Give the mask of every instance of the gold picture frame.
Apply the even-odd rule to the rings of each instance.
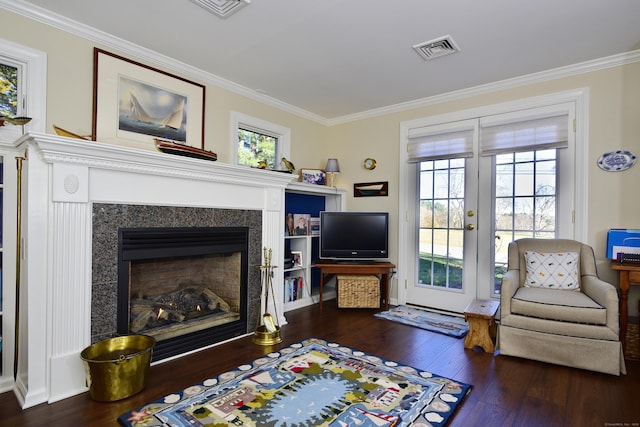
[[[138,148],[154,149],[154,139],[170,140],[197,148],[204,149],[204,124],[205,86],[172,74],[94,47],[93,115],[92,132],[92,140],[132,146]]]

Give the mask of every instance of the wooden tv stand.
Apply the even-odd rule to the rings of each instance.
[[[323,289],[325,282],[325,275],[331,276],[338,274],[377,274],[381,275],[380,286],[381,284],[381,293],[384,303],[385,309],[389,309],[389,280],[395,265],[389,262],[347,262],[325,261],[316,261],[312,267],[320,269],[320,277],[319,298],[320,310],[323,306]]]

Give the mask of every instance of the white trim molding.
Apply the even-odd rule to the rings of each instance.
[[[415,109],[446,102],[518,87],[624,65],[640,61],[640,49],[633,51],[548,70],[432,96],[339,117],[329,119],[263,94],[257,91],[196,68],[109,34],[56,14],[22,0],[0,0],[0,7],[15,13],[130,55],[156,66],[178,74],[183,74],[206,83],[212,84],[272,107],[327,126],[332,126]]]
[[[284,191],[294,176],[285,174],[91,141],[67,138],[45,134],[28,134],[16,141],[16,149],[29,152],[25,174],[25,208],[22,224],[25,231],[21,286],[23,290],[19,303],[21,313],[18,376],[15,391],[23,409],[46,401],[50,403],[86,391],[85,374],[79,354],[90,342],[92,273],[92,205],[96,203],[262,210],[262,245],[273,249],[274,265],[282,265],[284,253]],[[283,288],[277,285],[274,289],[275,312],[283,313]],[[274,272],[274,283],[282,283],[285,276],[281,268]],[[283,314],[279,321],[285,325],[286,320]]]

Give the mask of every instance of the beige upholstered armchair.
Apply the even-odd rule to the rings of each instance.
[[[508,270],[503,279],[501,291],[501,315],[497,344],[500,354],[514,356],[617,375],[626,374],[622,345],[619,338],[619,307],[617,290],[614,286],[599,279],[596,272],[595,257],[591,247],[573,240],[527,238],[511,242],[508,249]]]

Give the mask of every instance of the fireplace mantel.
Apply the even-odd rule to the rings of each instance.
[[[79,354],[90,342],[92,203],[104,203],[262,210],[262,245],[273,250],[275,265],[282,265],[284,225],[284,188],[296,177],[289,174],[256,169],[89,141],[36,133],[22,136],[16,143],[16,149],[26,153],[23,174],[22,228],[23,243],[21,275],[19,363],[16,393],[24,408],[45,402],[53,402],[86,391],[85,374]],[[274,307],[284,325],[282,305]],[[276,289],[276,301],[282,301],[281,289]]]
[[[18,143],[32,145],[34,150],[39,153],[43,162],[48,164],[97,170],[166,178],[178,178],[194,181],[190,183],[181,183],[186,191],[190,184],[197,182],[214,182],[220,184],[225,183],[243,187],[283,189],[297,177],[289,174],[269,171],[167,154],[154,151],[137,149],[98,142],[67,138],[45,134],[31,134],[20,139]],[[273,199],[270,204],[272,209],[280,210],[282,206],[277,206]]]

